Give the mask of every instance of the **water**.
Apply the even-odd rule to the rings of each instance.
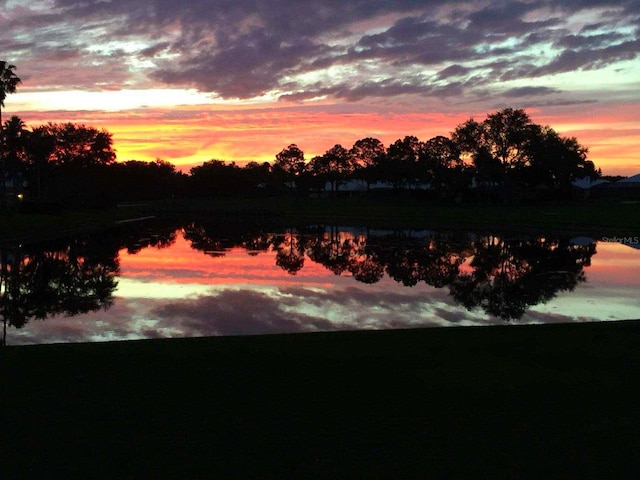
[[[5,246],[2,250],[2,285],[0,307],[5,323],[7,345],[102,341],[149,338],[263,334],[341,330],[620,320],[640,318],[640,245],[627,241],[598,241],[587,238],[558,238],[499,234],[394,230],[320,226],[273,231],[197,223],[180,226],[153,226],[148,223],[43,244]]]

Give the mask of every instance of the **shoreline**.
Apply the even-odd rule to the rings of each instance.
[[[68,211],[58,215],[24,215],[13,213],[0,216],[0,243],[31,242],[60,238],[83,232],[97,231],[135,220],[151,217],[161,220],[203,218],[222,223],[253,223],[257,225],[281,225],[286,226],[311,224],[356,225],[377,228],[400,228],[478,231],[504,231],[522,234],[615,236],[632,237],[640,235],[640,203],[610,202],[521,205],[487,204],[447,204],[415,201],[409,198],[351,198],[319,199],[279,197],[264,199],[202,199],[139,203],[103,210]]]

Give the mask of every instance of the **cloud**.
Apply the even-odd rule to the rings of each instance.
[[[0,49],[13,52],[28,75],[29,88],[56,86],[97,89],[155,84],[194,88],[224,98],[252,98],[269,94],[299,101],[321,96],[357,101],[402,95],[439,96],[479,95],[499,79],[534,78],[566,72],[592,70],[638,57],[638,5],[634,1],[611,2],[510,1],[482,3],[462,1],[343,1],[236,0],[175,2],[166,0],[110,0],[55,0],[53,8],[37,0],[28,0],[19,7],[9,8],[0,22]]]
[[[557,93],[560,91],[554,88],[544,87],[527,86],[525,87],[517,87],[507,90],[502,94],[508,97],[517,97],[542,96]]]
[[[287,333],[320,330],[335,330],[336,326],[326,319],[297,312],[284,312],[277,300],[259,292],[251,291],[225,290],[216,295],[198,297],[194,300],[188,300],[167,304],[154,310],[153,314],[162,319],[172,319],[180,323],[182,327],[193,336],[212,335],[243,335],[254,334]]]

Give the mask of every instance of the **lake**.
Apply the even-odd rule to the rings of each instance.
[[[321,225],[275,230],[202,222],[168,225],[153,221],[126,225],[95,234],[85,234],[62,240],[26,245],[4,245],[1,250],[2,282],[0,305],[5,325],[6,343],[12,345],[69,342],[92,342],[169,337],[264,334],[348,330],[622,320],[640,318],[640,243],[637,238],[544,237],[502,233],[372,229]]]

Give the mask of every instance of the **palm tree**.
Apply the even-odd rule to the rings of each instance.
[[[7,95],[16,92],[17,85],[21,83],[21,79],[16,75],[14,71],[16,67],[5,61],[0,61],[0,128],[2,128],[2,108]]]
[[[2,108],[7,95],[11,93],[15,93],[17,85],[22,82],[16,75],[14,71],[16,67],[4,61],[0,61],[0,153],[4,154],[4,140],[2,118]],[[1,197],[0,204],[3,209],[6,205],[6,191],[5,168],[4,162],[3,160],[2,171],[2,178],[0,178],[1,186]]]

